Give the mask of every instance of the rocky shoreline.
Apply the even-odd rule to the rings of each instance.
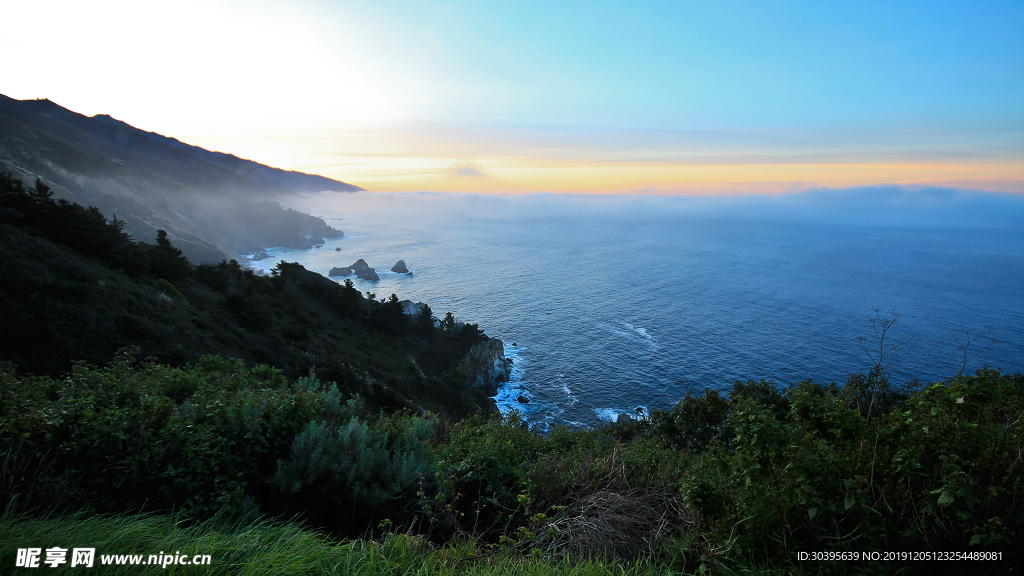
[[[511,359],[505,357],[504,344],[502,340],[493,338],[484,342],[474,345],[460,364],[459,369],[466,372],[470,387],[483,388],[488,396],[493,396],[497,394],[500,384],[508,382],[511,376],[512,363]]]

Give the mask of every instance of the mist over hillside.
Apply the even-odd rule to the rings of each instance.
[[[342,234],[319,219],[280,207],[279,200],[317,192],[348,193],[362,188],[319,176],[273,168],[227,154],[209,151],[154,133],[140,130],[104,114],[87,118],[47,100],[16,100],[0,95],[0,171],[6,171],[30,185],[37,177],[50,186],[58,197],[98,208],[109,218],[115,215],[126,223],[126,230],[139,241],[152,242],[158,229],[163,229],[192,261],[209,263],[271,246],[304,248]]]

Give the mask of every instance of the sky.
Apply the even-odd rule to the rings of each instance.
[[[106,113],[137,127],[275,166],[320,174],[381,192],[427,191],[701,195],[782,194],[814,189],[892,185],[937,186],[1024,193],[1024,2],[607,2],[493,2],[261,0],[90,1],[37,0],[6,5],[0,46],[4,64],[0,92],[14,98],[47,98],[83,115]]]

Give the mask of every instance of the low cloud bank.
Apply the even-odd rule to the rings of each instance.
[[[336,210],[357,218],[364,216],[383,217],[397,224],[408,221],[467,219],[478,220],[508,220],[593,219],[606,220],[718,219],[836,225],[927,228],[985,228],[1024,229],[1024,195],[931,187],[880,186],[839,189],[821,189],[776,196],[691,197],[644,196],[640,195],[608,196],[541,194],[507,195],[420,192],[416,193],[377,193],[363,192],[341,195],[320,195],[303,200],[303,208]]]
[[[1004,228],[1021,227],[1024,222],[1024,195],[1007,194],[946,188],[882,186],[878,187],[815,190],[803,193],[767,198],[746,198],[746,205],[733,207],[737,214],[752,218],[791,219],[795,221],[893,227],[941,227]]]

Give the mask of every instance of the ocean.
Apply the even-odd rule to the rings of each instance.
[[[852,221],[817,211],[729,209],[737,203],[707,204],[660,198],[593,199],[555,196],[503,197],[469,195],[362,193],[318,196],[300,206],[346,233],[311,250],[274,249],[253,267],[269,270],[279,261],[297,262],[320,274],[363,258],[382,277],[378,283],[354,280],[359,290],[428,303],[438,318],[450,311],[460,320],[479,324],[488,335],[502,339],[514,365],[513,376],[495,398],[503,411],[519,409],[533,426],[542,430],[556,424],[583,426],[673,405],[689,391],[726,390],[735,380],[766,379],[785,386],[803,380],[844,382],[848,374],[868,371],[874,363],[857,338],[878,349],[870,319],[900,317],[886,335],[886,344],[906,343],[893,353],[892,381],[937,382],[958,372],[965,358],[952,332],[980,336],[968,349],[967,372],[988,364],[1012,372],[1024,370],[1024,239],[1020,228],[946,224],[934,226]],[[388,271],[400,259],[408,264],[412,277]]]

